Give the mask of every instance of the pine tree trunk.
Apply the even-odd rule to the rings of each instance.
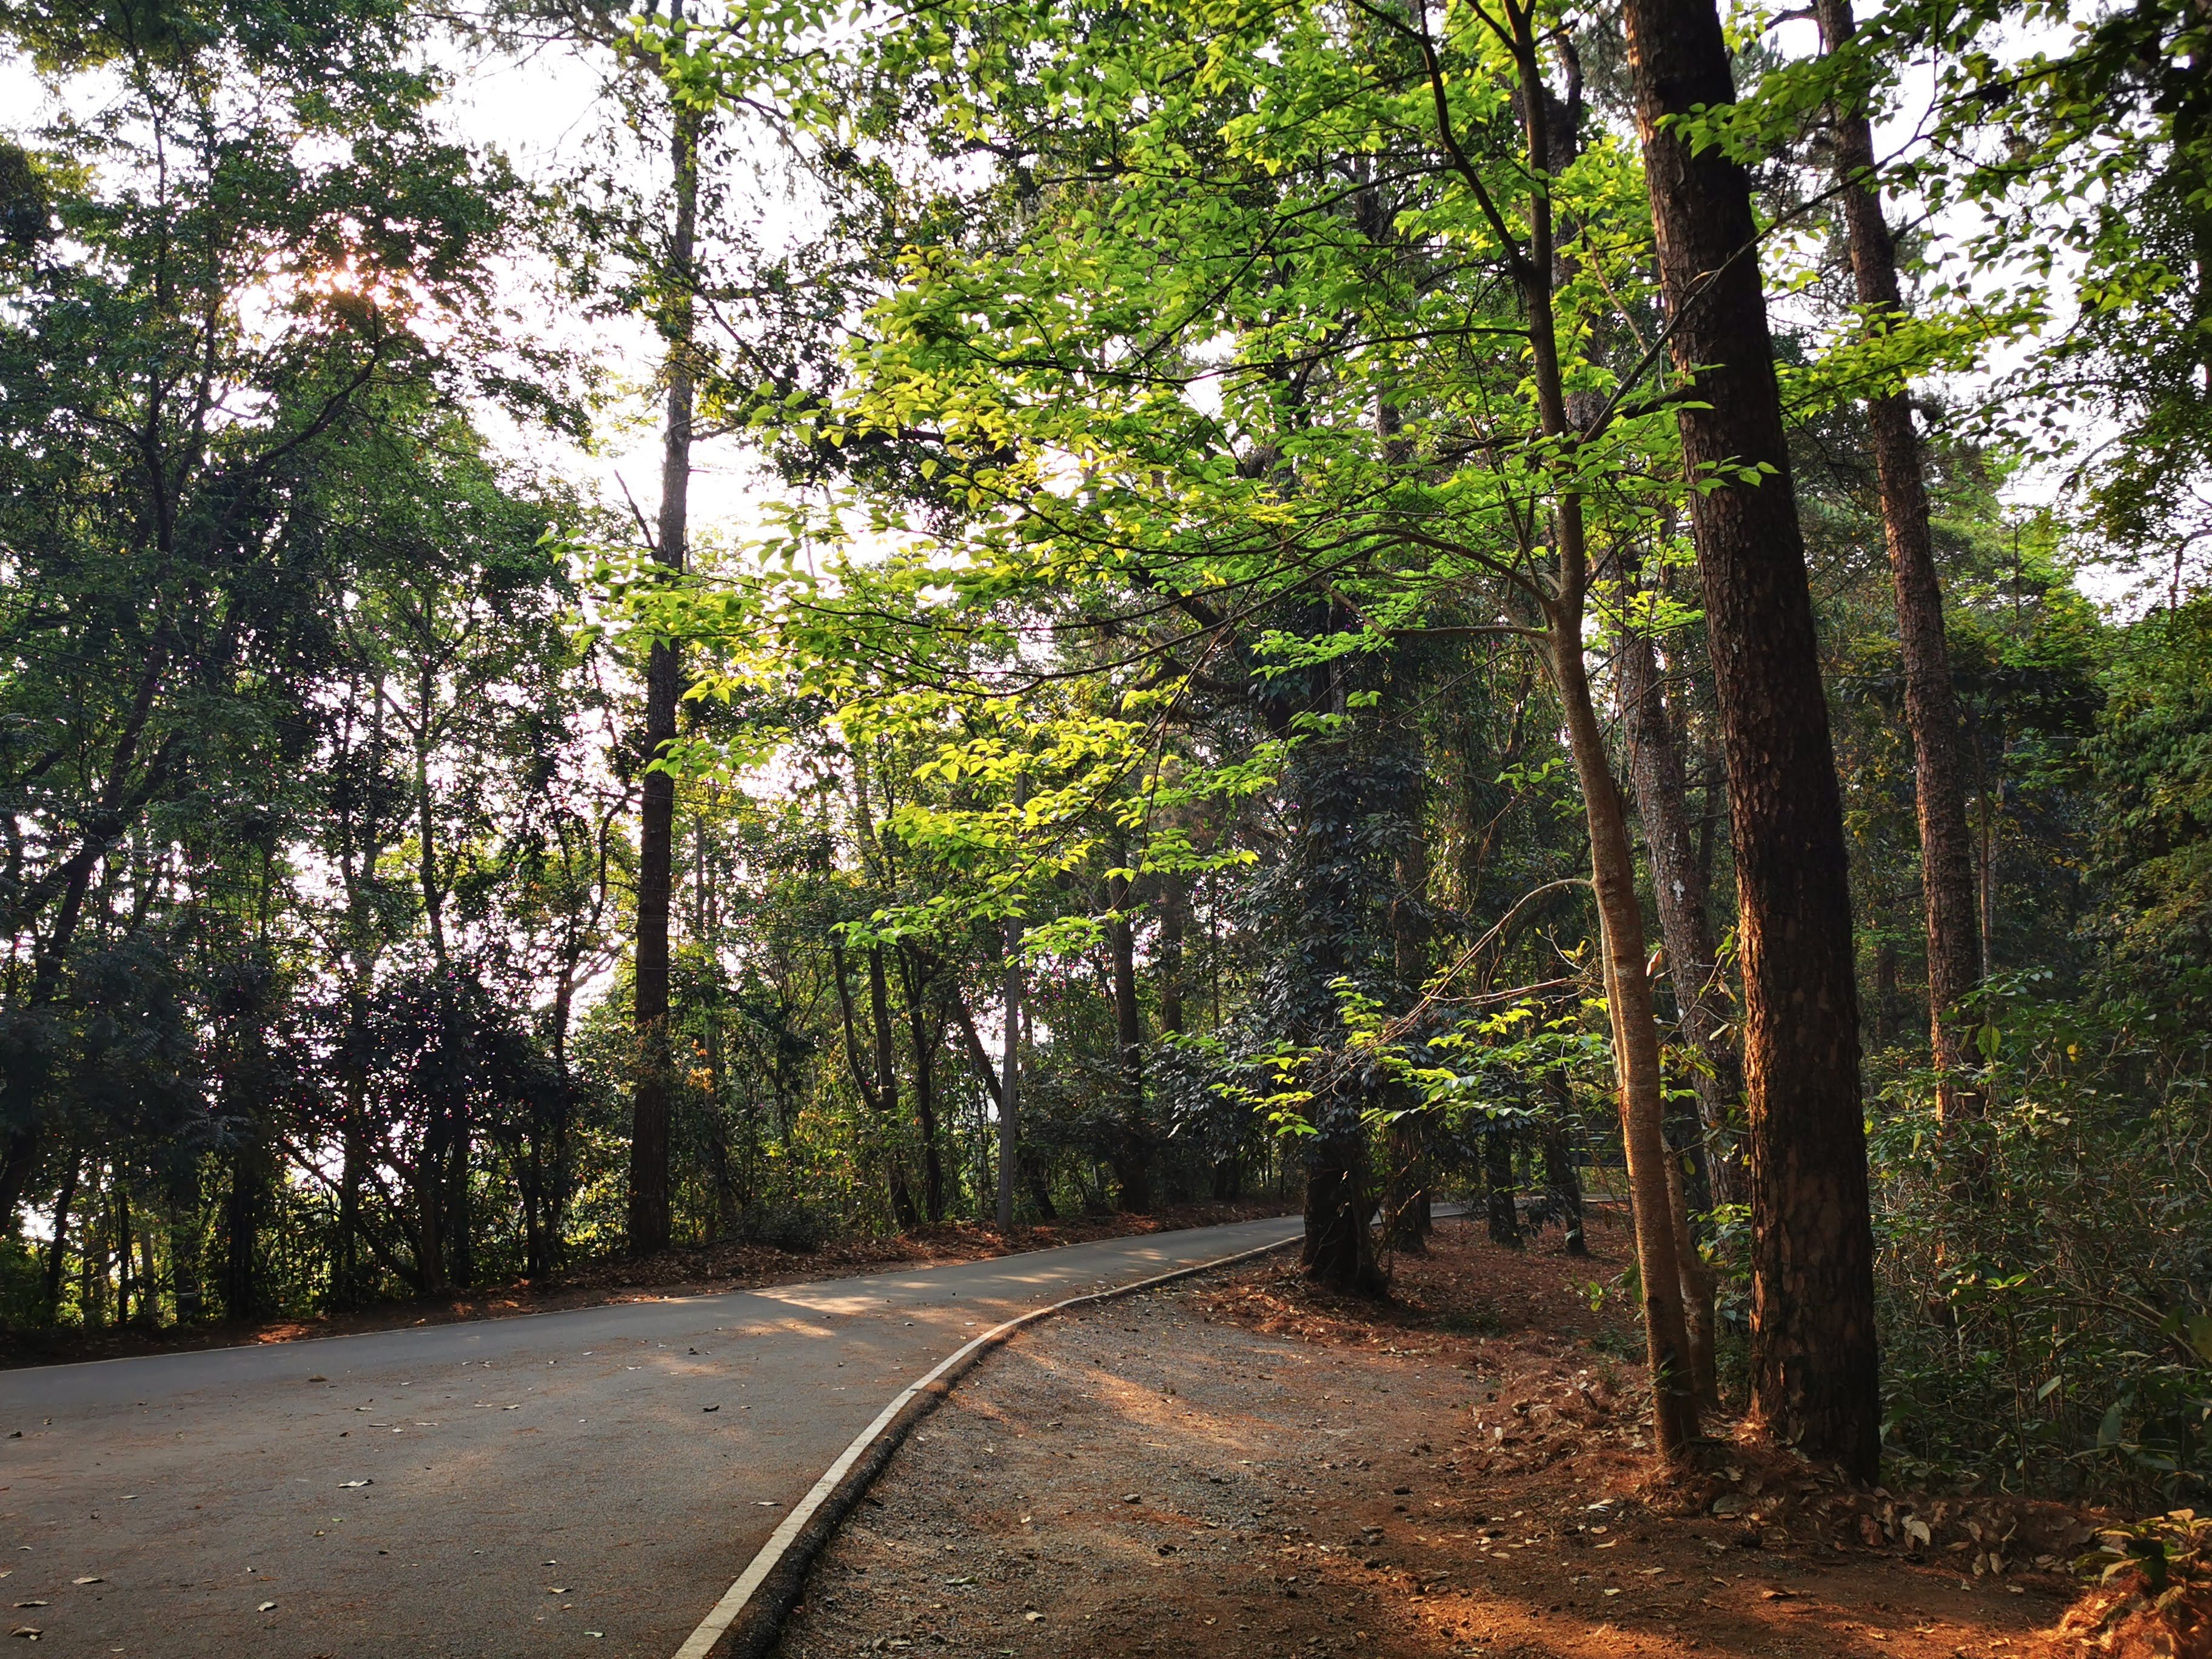
[[[636,904],[634,1020],[637,1050],[629,1168],[629,1244],[634,1254],[665,1249],[671,1237],[670,1130],[673,1078],[669,1042],[669,927],[672,884],[675,782],[666,772],[648,769],[642,779]],[[693,437],[695,297],[692,289],[702,116],[672,96],[675,222],[670,247],[669,298],[664,319],[667,381],[662,490],[655,552],[659,562],[674,572],[684,569],[688,554],[688,501]],[[648,760],[661,757],[677,735],[682,669],[674,645],[660,641],[652,647],[647,665],[644,749]],[[681,21],[683,0],[672,0],[671,21]]]
[[[1700,406],[1684,406],[1678,416],[1686,465],[1700,480],[1721,465],[1765,469],[1758,485],[1730,481],[1690,495],[1728,768],[1737,873],[1752,1173],[1753,1413],[1771,1437],[1869,1479],[1878,1466],[1880,1423],[1868,1181],[1860,1091],[1856,1000],[1845,846],[1810,596],[1756,256],[1756,229],[1745,170],[1717,151],[1693,152],[1671,121],[1695,108],[1734,101],[1729,56],[1713,0],[1626,0],[1624,21],[1676,368],[1698,378]]]
[[[1922,860],[1931,1043],[1936,1069],[1939,1120],[1948,1121],[1980,1110],[1979,1096],[1960,1080],[1971,1063],[1971,1023],[1961,1012],[1981,977],[1973,860],[1966,809],[1961,719],[1948,661],[1941,586],[1935,564],[1923,459],[1908,398],[1901,389],[1869,401],[1868,412],[1887,546],[1892,570],[1905,680],[1906,716],[1916,752],[1915,797]],[[1838,110],[1834,121],[1836,161],[1857,296],[1878,329],[1903,313],[1895,249],[1875,183],[1873,136],[1863,106]],[[1832,53],[1850,40],[1856,27],[1850,0],[1817,0],[1815,10],[1827,50]]]

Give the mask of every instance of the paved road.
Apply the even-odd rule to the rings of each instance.
[[[43,1655],[357,1659],[586,1655],[593,1659],[668,1659],[793,1503],[892,1394],[976,1332],[1027,1308],[1294,1236],[1292,1218],[1087,1244],[994,1261],[718,1295],[269,1346],[0,1373],[0,1607],[15,1602],[0,1629],[39,1628]]]

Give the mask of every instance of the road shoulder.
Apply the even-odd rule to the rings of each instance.
[[[1964,1575],[1946,1537],[1869,1544],[1836,1493],[1801,1494],[1785,1473],[1738,1460],[1735,1485],[1713,1496],[1645,1489],[1638,1376],[1622,1333],[1592,1316],[1580,1285],[1618,1273],[1621,1239],[1601,1235],[1594,1263],[1555,1255],[1556,1237],[1529,1253],[1501,1252],[1452,1223],[1429,1260],[1401,1261],[1401,1304],[1379,1319],[1309,1292],[1285,1265],[1266,1261],[1054,1321],[990,1358],[914,1436],[820,1561],[781,1645],[787,1659],[885,1651],[1249,1657],[1342,1653],[1521,1659],[1616,1659],[1624,1650],[1658,1656],[2022,1655],[2059,1613],[2068,1586],[2025,1559],[1980,1577]]]

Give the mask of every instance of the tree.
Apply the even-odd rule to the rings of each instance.
[[[204,816],[247,777],[283,777],[307,733],[295,711],[333,643],[329,617],[315,609],[329,563],[316,469],[345,444],[382,387],[450,392],[479,378],[484,261],[511,238],[514,181],[439,134],[425,114],[437,85],[416,66],[417,19],[373,0],[296,9],[241,5],[211,21],[78,13],[10,15],[8,36],[65,94],[103,76],[96,114],[68,96],[34,151],[11,149],[10,235],[0,259],[9,321],[0,337],[5,398],[9,629],[20,645],[4,694],[34,719],[6,749],[9,851],[5,928],[32,960],[7,1009],[21,1046],[1,1106],[0,1212],[12,1215],[44,1145],[50,1025],[69,994],[72,955],[102,897],[103,875],[150,823]]]
[[[1902,386],[1883,390],[1866,403],[1905,668],[1905,709],[1916,752],[1915,798],[1920,839],[1931,1038],[1941,1111],[1947,1119],[1972,1110],[1973,1095],[1960,1079],[1971,1065],[1967,1003],[1982,975],[1973,862],[1966,813],[1961,712],[1953,687],[1941,587],[1935,566],[1927,489],[1909,395]],[[1832,112],[1835,163],[1857,298],[1871,329],[1892,327],[1903,313],[1895,246],[1879,195],[1870,122],[1859,93],[1846,90]],[[1848,50],[1856,28],[1850,0],[1820,0],[1816,13],[1831,57]]]
[[[1758,236],[1745,170],[1708,136],[1703,142],[1684,124],[1735,100],[1720,18],[1709,0],[1629,0],[1624,16],[1674,362],[1698,398],[1679,410],[1685,461],[1697,486],[1689,497],[1728,767],[1737,878],[1752,1170],[1753,1410],[1772,1436],[1871,1480],[1880,1458],[1880,1418],[1869,1203],[1859,1073],[1857,1002],[1846,850],[1808,588],[1758,261]]]

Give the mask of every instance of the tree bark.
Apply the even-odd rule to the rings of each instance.
[[[670,1242],[670,1124],[673,1082],[667,1025],[669,1009],[669,926],[672,880],[675,781],[665,771],[647,770],[641,784],[634,1004],[638,1070],[634,1090],[628,1226],[629,1249],[639,1255],[663,1249]],[[671,94],[674,215],[667,278],[671,291],[661,325],[667,344],[664,460],[655,557],[663,567],[679,573],[686,563],[694,407],[695,252],[702,115]],[[663,758],[676,735],[682,668],[674,644],[661,640],[652,646],[647,665],[645,748],[647,763]],[[671,21],[682,21],[684,0],[671,0]]]
[[[1311,1143],[1306,1182],[1302,1267],[1316,1281],[1336,1291],[1363,1296],[1379,1295],[1387,1285],[1377,1261],[1368,1218],[1372,1206],[1364,1134],[1356,1127],[1350,1133],[1321,1135]]]
[[[269,1175],[266,1149],[258,1139],[258,1127],[252,1127],[234,1152],[223,1211],[223,1249],[221,1290],[225,1316],[235,1321],[252,1318],[261,1311],[262,1289],[256,1249]]]
[[[1544,608],[1544,662],[1559,697],[1585,811],[1593,882],[1601,921],[1609,1014],[1645,1316],[1656,1450],[1670,1462],[1684,1456],[1698,1430],[1673,1218],[1668,1200],[1659,1042],[1644,957],[1643,921],[1622,801],[1611,774],[1589,682],[1583,629],[1590,572],[1583,495],[1571,481],[1553,490],[1550,503],[1556,568]],[[1581,435],[1568,406],[1556,327],[1555,292],[1563,262],[1556,246],[1548,176],[1567,146],[1554,144],[1555,102],[1546,87],[1542,51],[1530,12],[1508,9],[1518,88],[1517,104],[1530,175],[1525,239],[1508,254],[1528,318],[1529,362],[1540,430],[1557,443]],[[1448,94],[1433,48],[1424,51],[1442,139],[1455,159],[1462,150],[1448,126]],[[1566,52],[1571,95],[1576,69],[1571,49]]]
[[[1753,1191],[1753,1402],[1755,1419],[1777,1439],[1871,1479],[1879,1463],[1880,1421],[1870,1230],[1846,852],[1814,625],[1756,254],[1757,233],[1746,171],[1717,150],[1693,151],[1674,119],[1735,100],[1728,52],[1713,0],[1626,0],[1624,21],[1675,368],[1695,379],[1700,398],[1678,414],[1686,467],[1699,486],[1690,496],[1728,767],[1737,872]],[[1749,485],[1722,468],[1759,467],[1761,482]]]
[[[1583,624],[1590,568],[1581,495],[1564,487],[1552,499],[1557,564],[1553,598],[1546,609],[1547,667],[1558,693],[1584,805],[1601,940],[1647,1332],[1647,1358],[1653,1386],[1654,1447],[1664,1460],[1680,1459],[1698,1430],[1687,1366],[1688,1342],[1680,1288],[1679,1255],[1667,1199],[1662,1094],[1656,1021],[1645,970],[1642,915],[1621,798],[1610,771],[1589,683]],[[1542,430],[1555,441],[1573,436],[1555,330],[1554,291],[1558,273],[1550,194],[1540,173],[1528,200],[1529,234],[1520,274],[1528,313],[1532,370]],[[1550,131],[1553,112],[1529,13],[1515,11],[1516,49],[1523,94],[1519,100],[1527,153],[1534,167],[1548,170],[1557,157]]]
[[[1487,1230],[1492,1243],[1516,1250],[1522,1246],[1518,1218],[1516,1188],[1510,1143],[1503,1131],[1493,1128],[1485,1135],[1483,1168]]]
[[[1606,762],[1602,736],[1589,690],[1578,603],[1553,623],[1551,657],[1585,806],[1594,884],[1601,923],[1602,952],[1647,1334],[1647,1358],[1654,1383],[1654,1447],[1664,1459],[1680,1459],[1698,1433],[1695,1363],[1683,1290],[1685,1243],[1668,1174],[1674,1162],[1665,1142],[1662,1077],[1656,1019],[1646,967],[1643,919],[1621,795]],[[1562,500],[1562,550],[1579,544],[1579,503],[1570,496]]]
[[[1741,1097],[1741,1063],[1728,1034],[1727,1017],[1711,936],[1705,874],[1699,863],[1687,805],[1685,775],[1674,730],[1661,692],[1656,656],[1649,636],[1628,630],[1621,639],[1616,659],[1631,773],[1650,859],[1657,913],[1682,1034],[1700,1060],[1691,1079],[1704,1133],[1714,1199],[1723,1203],[1745,1202],[1747,1174],[1729,1124]]]
[[[1971,1066],[1971,1023],[1962,1010],[1980,980],[1973,856],[1968,822],[1960,712],[1948,663],[1942,590],[1934,559],[1923,458],[1908,397],[1901,388],[1869,400],[1868,413],[1887,547],[1892,571],[1905,681],[1906,716],[1917,757],[1915,797],[1920,843],[1930,1024],[1939,1121],[1980,1112],[1979,1096],[1960,1080]],[[1876,188],[1872,133],[1863,104],[1839,106],[1833,115],[1836,161],[1857,298],[1877,331],[1891,327],[1903,311],[1894,246]],[[1856,27],[1850,0],[1817,0],[1815,12],[1826,48],[1832,54],[1850,40]]]

